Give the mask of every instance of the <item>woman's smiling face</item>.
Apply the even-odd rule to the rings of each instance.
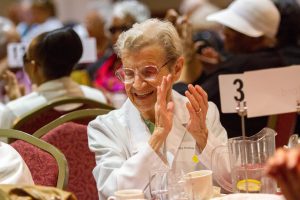
[[[126,51],[122,56],[123,67],[132,69],[135,73],[133,83],[125,83],[125,89],[128,96],[131,101],[137,108],[142,114],[145,113],[150,112],[150,113],[154,111],[154,106],[156,102],[157,94],[157,87],[161,84],[163,77],[169,75],[167,74],[173,73],[169,69],[170,65],[175,62],[168,62],[165,67],[161,67],[167,62],[167,58],[163,49],[160,45],[156,44],[152,44],[152,45],[144,47],[138,51]],[[155,66],[159,69],[157,74],[156,79],[149,81],[144,80],[138,72],[142,68],[149,65]],[[169,96],[171,91],[168,91]]]

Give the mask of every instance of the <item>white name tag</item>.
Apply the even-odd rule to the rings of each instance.
[[[229,75],[221,75],[218,77],[219,79],[220,98],[221,102],[221,109],[223,113],[236,113],[237,101],[241,102],[246,100],[244,89],[244,79],[243,74],[231,74]]]
[[[7,45],[8,59],[8,66],[12,68],[21,67],[23,67],[23,55],[24,55],[26,50],[27,44],[23,43],[11,43]]]
[[[179,161],[185,161],[185,162],[187,161],[192,162],[192,159],[195,154],[195,142],[193,141],[183,141],[180,146],[177,152],[177,156],[176,160]]]
[[[81,58],[79,62],[80,63],[91,63],[96,61],[97,59],[97,54],[96,39],[94,38],[81,38],[82,43],[83,47],[83,53]]]

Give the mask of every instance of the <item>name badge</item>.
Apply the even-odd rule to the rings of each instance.
[[[192,158],[195,154],[195,141],[183,141],[180,146],[177,153],[177,159],[175,160],[180,161],[184,161],[184,162],[188,161],[192,161]]]

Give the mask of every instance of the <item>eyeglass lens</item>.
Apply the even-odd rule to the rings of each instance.
[[[155,66],[146,66],[139,70],[138,69],[138,74],[145,80],[154,80],[158,73],[158,68]],[[124,68],[117,71],[117,76],[124,82],[128,83],[133,81],[135,76],[135,71],[131,69],[125,68]]]

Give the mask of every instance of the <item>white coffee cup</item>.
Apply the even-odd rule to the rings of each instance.
[[[213,194],[213,192],[212,171],[210,170],[202,170],[198,171],[195,171],[188,173],[184,176],[185,182],[185,189],[190,199],[200,200],[204,200],[212,198]]]
[[[115,192],[114,191],[114,196],[112,196],[108,197],[108,200],[121,200],[138,199],[144,199],[144,194],[142,190],[136,189],[128,189],[124,190],[119,190]]]

